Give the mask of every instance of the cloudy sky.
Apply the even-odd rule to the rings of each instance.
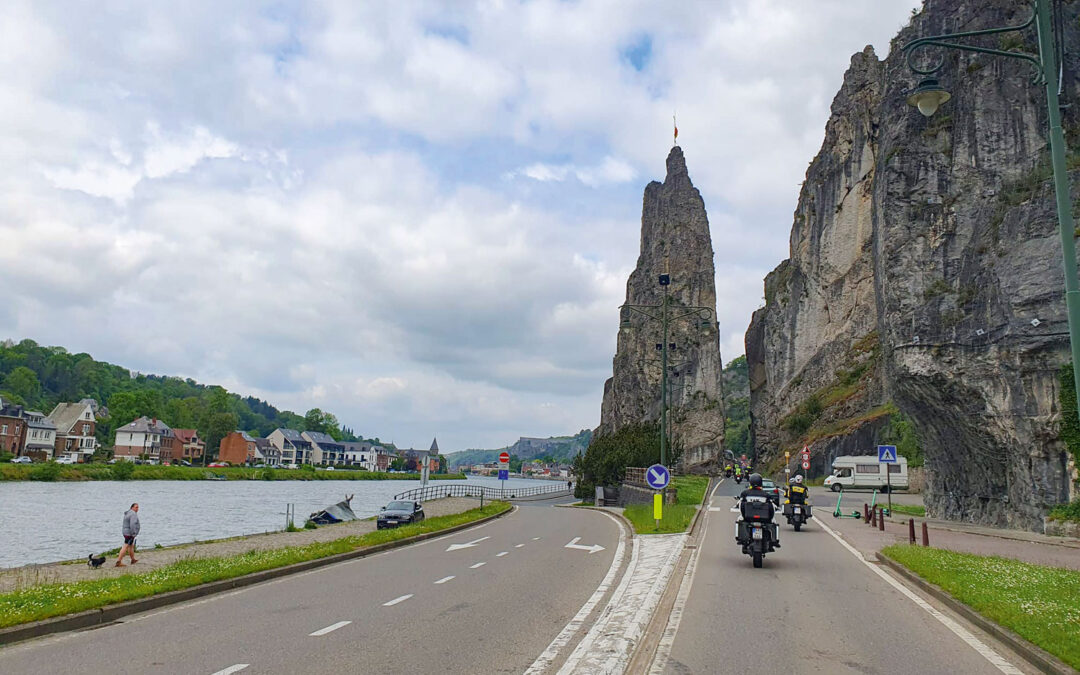
[[[723,0],[669,3],[630,0],[425,2],[99,2],[4,0],[0,7],[0,302],[0,337],[29,338],[146,372],[191,377],[299,411],[322,406],[364,435],[424,448],[436,434],[444,451],[506,445],[519,437],[569,433],[598,424],[603,382],[609,375],[625,282],[638,256],[642,188],[663,175],[674,111],[692,179],[703,193],[712,226],[723,361],[739,356],[750,315],[762,302],[762,277],[785,257],[799,182],[821,142],[828,107],[852,54],[873,43],[880,58],[918,0]]]

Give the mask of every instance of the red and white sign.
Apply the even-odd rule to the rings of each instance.
[[[802,468],[807,471],[810,467],[810,465],[809,461],[804,460],[802,463]]]
[[[500,463],[504,463],[505,464],[509,463],[510,457],[509,453],[504,451],[499,455],[499,459]]]

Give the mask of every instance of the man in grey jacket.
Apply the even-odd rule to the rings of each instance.
[[[123,520],[122,531],[124,539],[124,543],[119,552],[116,566],[124,566],[122,562],[125,555],[130,556],[130,562],[133,564],[138,562],[134,555],[136,538],[140,530],[140,524],[138,516],[139,507],[138,503],[133,503],[128,511],[125,512]]]

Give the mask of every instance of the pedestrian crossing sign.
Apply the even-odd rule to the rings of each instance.
[[[878,445],[878,455],[880,463],[897,463],[897,451],[896,446],[890,445]]]

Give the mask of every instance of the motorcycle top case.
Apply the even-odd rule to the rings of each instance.
[[[753,522],[771,522],[770,513],[771,509],[767,498],[763,496],[761,502],[749,497],[742,506],[742,512],[745,520]]]

